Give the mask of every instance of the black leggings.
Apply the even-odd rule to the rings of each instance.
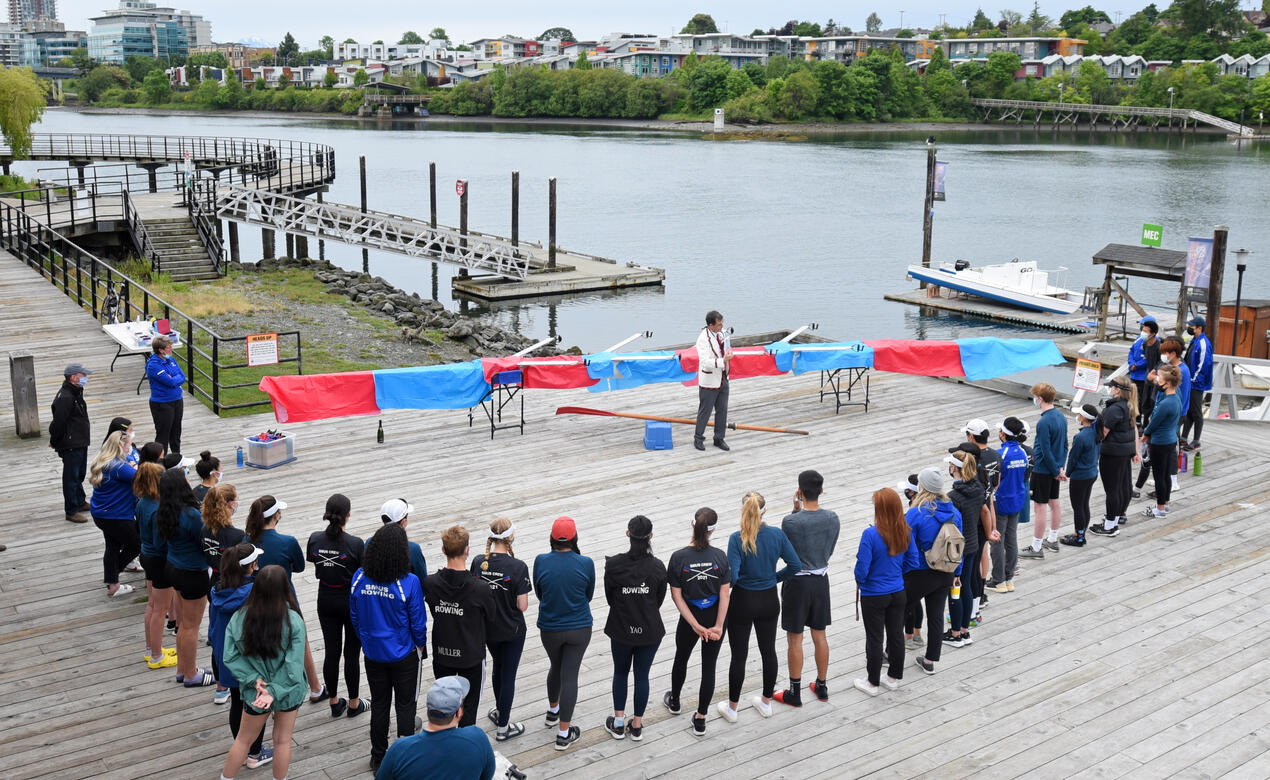
[[[1177,463],[1176,442],[1162,445],[1150,444],[1151,471],[1154,480],[1157,505],[1168,505],[1171,495],[1172,475],[1177,473]]]
[[[434,658],[433,663],[434,680],[449,676],[458,676],[467,680],[469,684],[469,690],[462,703],[463,713],[459,721],[459,727],[471,726],[475,725],[482,687],[484,667],[483,653],[481,662],[473,666],[467,667],[459,667],[451,666]]]
[[[905,588],[905,602],[909,611],[920,600],[924,600],[927,623],[927,644],[925,658],[932,663],[940,660],[944,622],[944,610],[948,600],[949,591],[954,578],[953,574],[927,569],[918,569],[907,572],[904,576]]]
[[[241,725],[243,706],[241,691],[240,687],[229,687],[231,699],[229,721],[231,733],[236,740]],[[265,728],[262,727],[250,748],[249,755],[259,755],[262,749]]]
[[[491,681],[498,713],[497,726],[502,729],[508,725],[515,692],[517,671],[523,651],[526,635],[521,633],[513,639],[488,645],[492,661]]]
[[[546,681],[548,701],[559,703],[559,721],[571,722],[578,695],[578,679],[582,658],[591,639],[592,628],[588,627],[562,631],[540,631],[540,638],[548,657],[550,665]]]
[[[891,594],[876,596],[860,596],[860,604],[866,636],[866,672],[869,683],[874,686],[879,686],[883,660],[884,635],[888,668],[888,676],[895,680],[902,680],[905,655],[904,637],[901,632],[905,611],[905,592],[901,590]]]
[[[324,643],[324,654],[322,667],[323,681],[331,698],[336,696],[342,648],[345,681],[349,700],[359,698],[361,641],[352,624],[348,606],[349,590],[345,588],[330,588],[319,585],[317,601],[317,611]]]
[[[688,662],[694,648],[700,639],[685,619],[681,616],[678,622],[675,638],[676,650],[671,673],[671,693],[673,698],[678,699],[686,678]],[[722,637],[715,641],[703,641],[701,645],[701,677],[698,695],[697,713],[703,717],[707,714],[708,707],[714,695],[716,680],[716,664],[723,642]],[[718,620],[718,603],[709,608],[702,610],[690,605],[688,607],[696,621],[703,627],[712,628]]]
[[[729,701],[738,702],[745,679],[745,671],[751,628],[755,632],[762,665],[762,695],[770,699],[774,694],[777,675],[777,657],[775,644],[780,605],[776,586],[760,591],[753,591],[735,585],[732,589],[727,620],[731,658],[729,672]]]
[[[160,402],[150,401],[150,407],[156,431],[155,441],[164,446],[166,453],[180,453],[182,428],[183,408],[183,398],[168,402]]]
[[[1099,461],[1099,474],[1105,494],[1105,518],[1113,519],[1125,516],[1131,499],[1132,455],[1103,455]]]
[[[137,522],[132,519],[110,519],[93,517],[94,524],[103,532],[105,543],[103,558],[104,582],[109,585],[118,584],[118,574],[140,553],[140,542]]]
[[[1073,513],[1075,530],[1079,534],[1083,534],[1089,526],[1090,518],[1090,499],[1095,478],[1087,479],[1069,479],[1069,497]]]
[[[905,611],[904,624],[904,630],[906,635],[912,635],[916,630],[920,630],[924,621],[924,613],[921,601],[914,603],[908,604]]]

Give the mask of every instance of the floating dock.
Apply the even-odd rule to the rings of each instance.
[[[661,285],[665,279],[665,270],[632,262],[621,264],[614,260],[560,249],[556,249],[556,264],[554,268],[547,267],[546,250],[539,245],[522,242],[520,246],[529,258],[529,273],[523,281],[495,275],[454,276],[451,283],[452,291],[459,296],[489,301],[536,297],[560,294],[588,292]]]

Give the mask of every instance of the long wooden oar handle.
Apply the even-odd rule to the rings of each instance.
[[[696,419],[671,417],[615,412],[578,407],[559,407],[555,414],[579,414],[616,417],[682,424],[695,425]],[[808,431],[762,426],[740,425],[730,422],[726,427],[732,430],[745,430],[763,432],[783,433],[799,435],[809,435]],[[707,422],[708,427],[715,427],[714,422]]]
[[[802,435],[809,435],[809,431],[782,428],[747,425],[741,425],[733,423],[728,423],[727,428],[734,430],[743,430],[780,433]]]

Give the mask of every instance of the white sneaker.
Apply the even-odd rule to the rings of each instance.
[[[878,696],[882,691],[881,687],[870,684],[867,679],[861,678],[856,678],[854,681],[854,687],[870,696]]]
[[[762,717],[769,718],[773,715],[773,710],[770,703],[764,703],[762,698],[759,694],[752,698],[752,704]]]
[[[893,678],[887,675],[881,677],[881,686],[887,689],[893,691],[900,687],[901,681]]]
[[[732,709],[727,701],[720,701],[717,706],[717,710],[723,719],[730,723],[736,723],[738,716],[737,711]]]

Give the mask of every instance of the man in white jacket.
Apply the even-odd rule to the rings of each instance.
[[[699,362],[698,374],[699,402],[694,441],[696,450],[705,450],[704,433],[712,411],[715,415],[713,445],[725,451],[731,449],[724,441],[726,430],[729,386],[728,373],[732,352],[729,338],[723,332],[723,317],[718,311],[712,310],[706,314],[706,326],[701,332],[695,346]]]

